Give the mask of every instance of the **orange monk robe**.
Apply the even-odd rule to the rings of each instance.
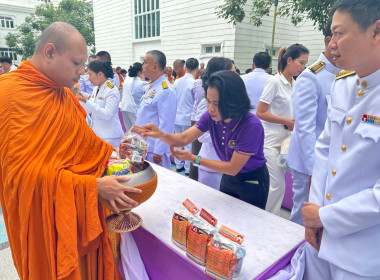
[[[123,76],[121,74],[117,73],[117,74],[119,78],[119,82],[120,88],[122,88],[124,80]]]
[[[184,74],[181,75],[177,74],[176,76],[176,80],[184,76]]]
[[[81,279],[81,275],[87,274],[89,279],[95,279],[96,273],[98,279],[119,279],[120,276],[114,263],[110,244],[106,235],[103,211],[98,201],[96,178],[102,176],[106,163],[112,151],[112,146],[97,137],[85,121],[85,113],[69,89],[60,87],[37,70],[30,62],[26,61],[20,65],[18,69],[0,78],[0,200],[12,255],[15,266],[21,279]]]

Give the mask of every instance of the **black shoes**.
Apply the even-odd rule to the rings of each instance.
[[[183,167],[179,169],[177,167],[176,172],[180,172],[185,171],[185,168]]]

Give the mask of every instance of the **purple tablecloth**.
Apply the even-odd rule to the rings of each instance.
[[[132,232],[133,237],[140,252],[141,257],[144,263],[148,275],[151,280],[160,280],[164,279],[169,280],[192,280],[196,279],[203,280],[208,280],[213,279],[206,275],[203,270],[199,269],[199,266],[191,262],[191,260],[180,254],[168,246],[142,227]],[[304,241],[303,241],[278,261],[271,266],[256,278],[261,280],[269,278],[288,265],[294,253],[297,249]]]
[[[282,206],[290,210],[292,209],[293,205],[293,195],[292,186],[293,182],[290,173],[285,173],[285,191],[284,198],[282,204]]]

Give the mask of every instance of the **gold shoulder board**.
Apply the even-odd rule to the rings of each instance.
[[[349,76],[356,74],[354,73],[356,72],[352,71],[341,70],[338,74],[335,79],[336,80]]]
[[[163,81],[162,84],[163,89],[167,89],[168,87],[167,83],[165,82],[167,81]]]
[[[315,64],[309,67],[310,70],[315,74],[319,72],[321,70],[326,66],[326,63],[321,61],[319,62],[318,62]]]
[[[112,82],[108,81],[107,80],[106,84],[109,88],[113,88],[115,86]]]

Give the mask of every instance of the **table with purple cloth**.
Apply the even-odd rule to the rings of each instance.
[[[132,234],[139,251],[150,280],[174,280],[213,279],[204,274],[204,267],[196,264],[186,257],[186,253],[171,242],[171,224],[173,213],[187,197],[199,208],[203,208],[219,220],[217,226],[224,225],[240,233],[245,236],[244,244],[247,251],[243,264],[239,279],[249,280],[254,279],[267,279],[286,266],[299,246],[304,242],[304,228],[285,219],[274,215],[235,198],[222,193],[188,178],[156,165],[152,164],[158,175],[158,185],[155,194],[146,202],[133,210],[143,218],[143,226],[136,230]]]

